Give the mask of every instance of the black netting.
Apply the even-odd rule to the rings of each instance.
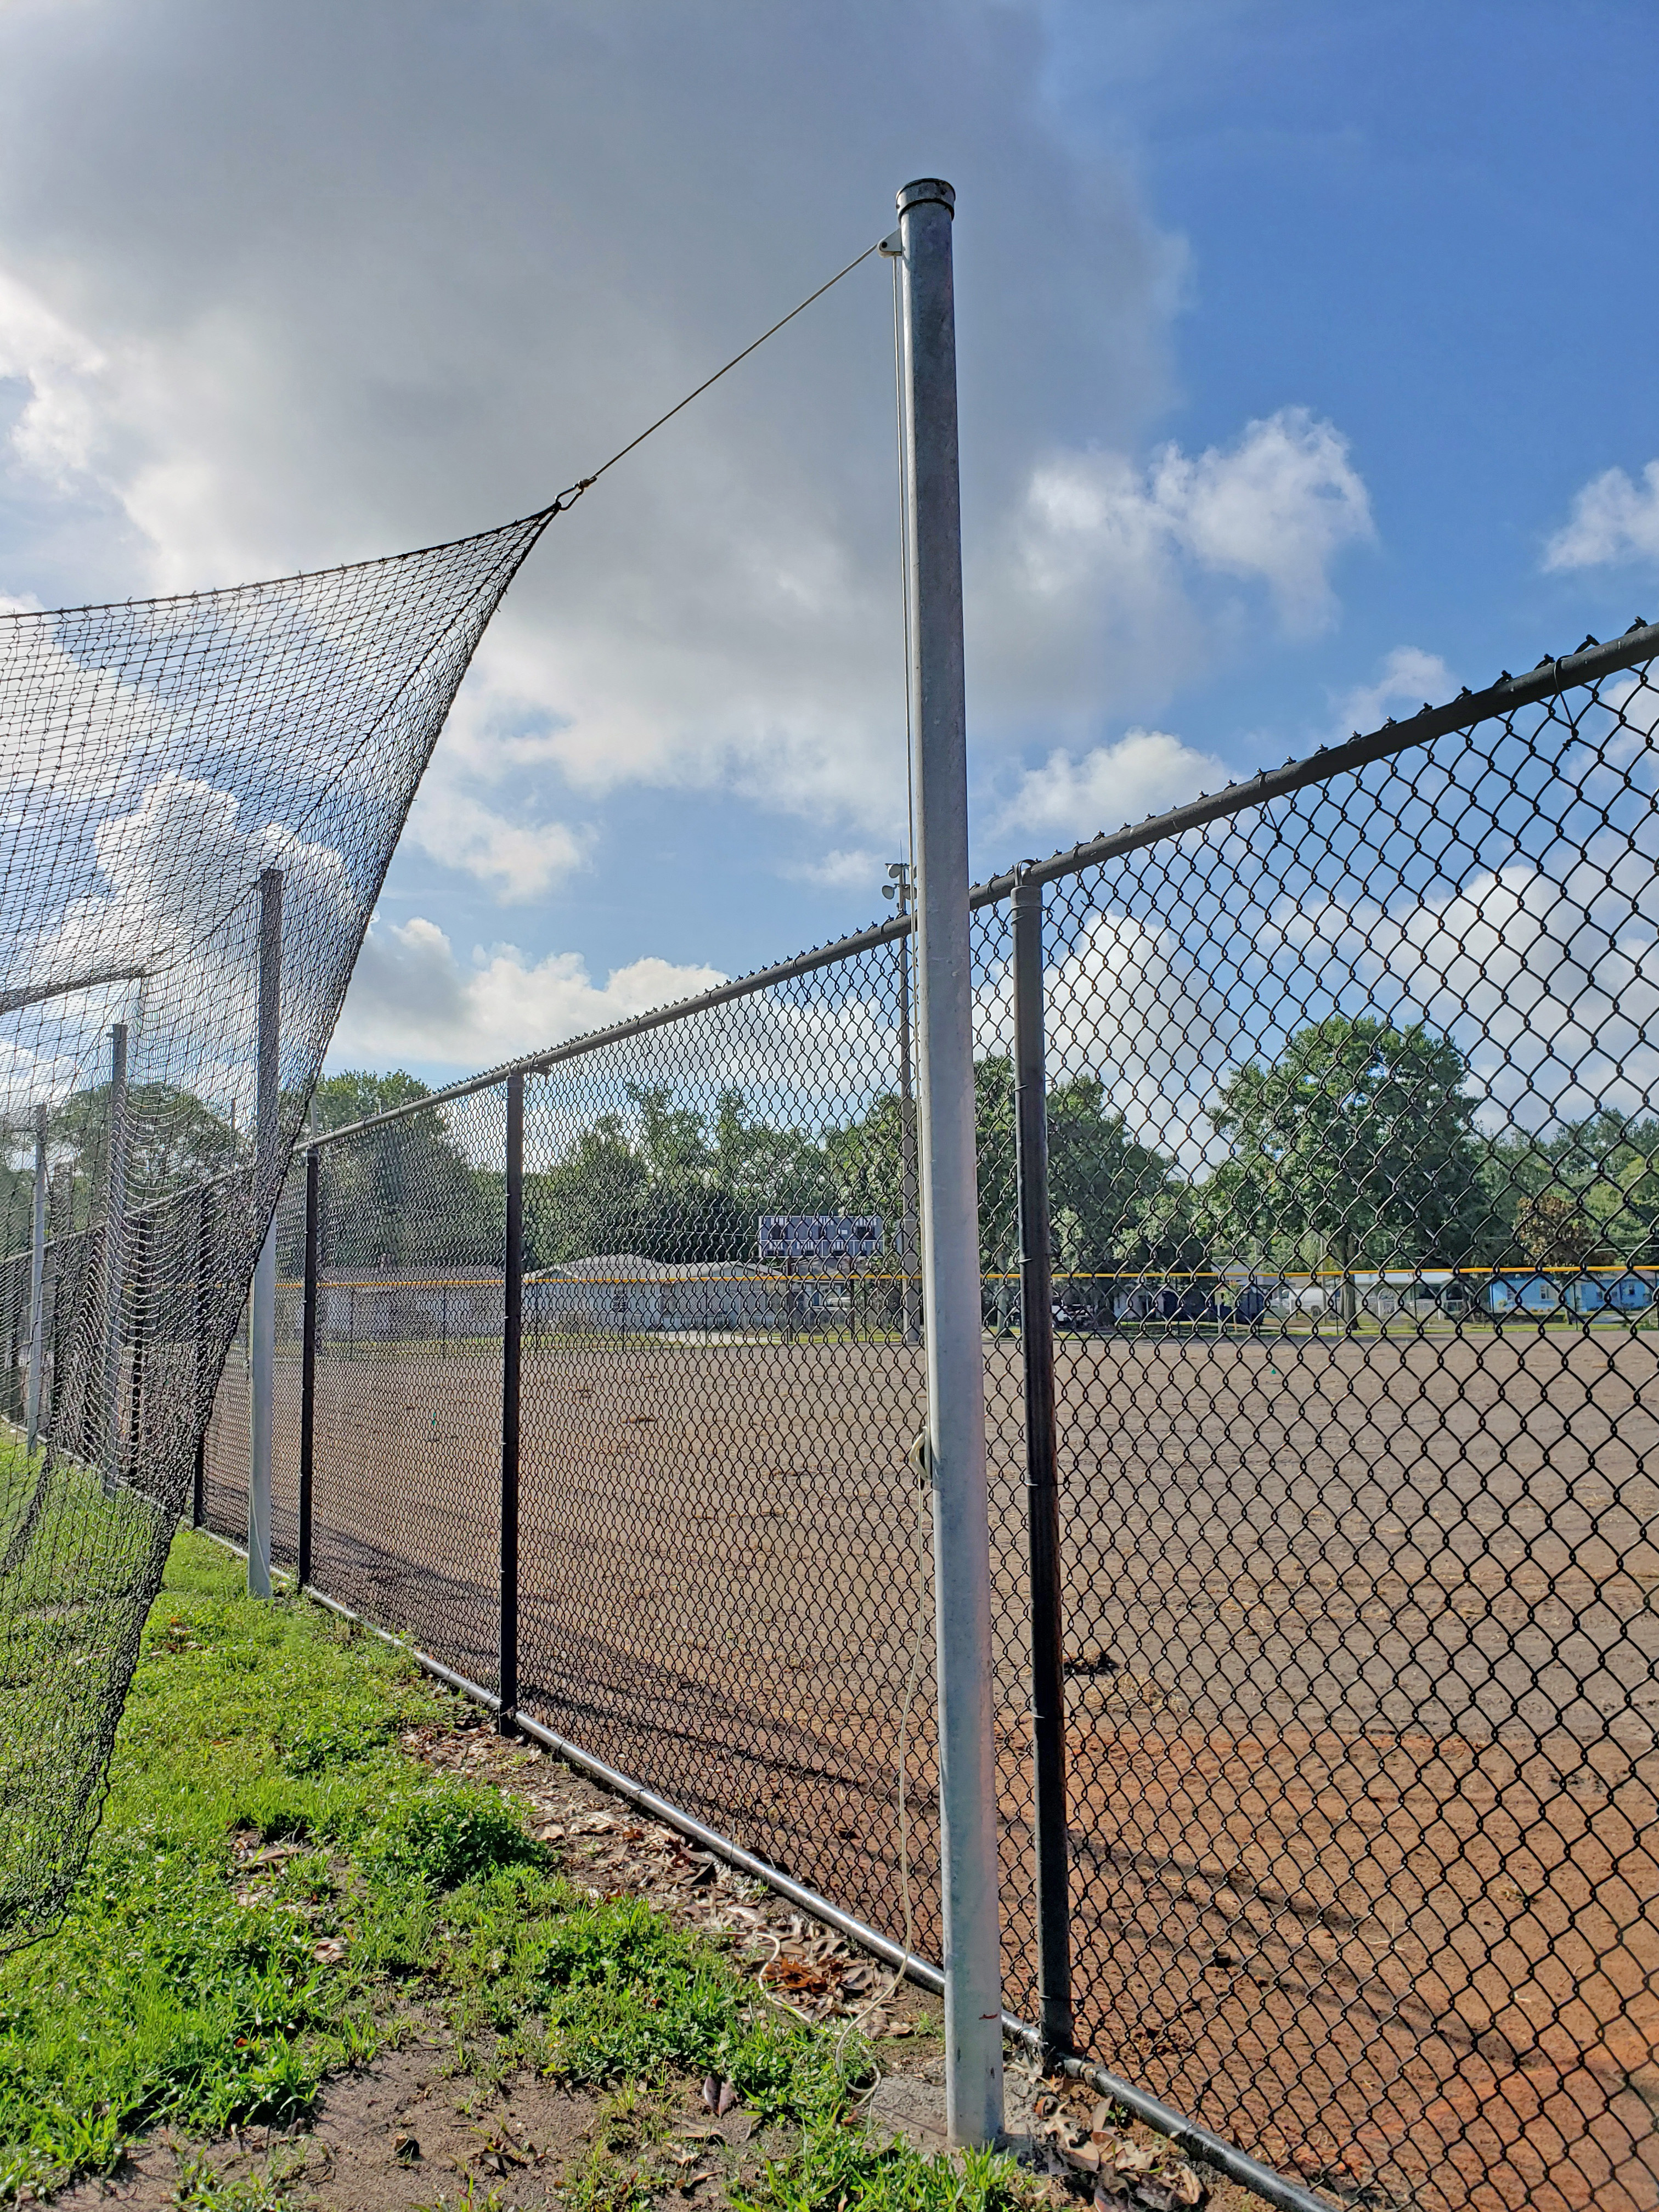
[[[97,1814],[113,1728],[258,1249],[387,861],[456,688],[501,593],[548,519],[540,515],[475,538],[394,559],[191,598],[0,617],[0,1066],[7,1157],[0,1323],[13,1436],[0,1452],[0,1624],[6,1692],[0,1737],[0,1947],[36,1934],[60,1907]],[[256,1128],[260,878],[282,872],[281,1030],[274,1128]],[[46,1218],[38,1358],[29,1356],[31,1218],[39,1137]],[[292,1449],[278,1435],[277,1551],[293,1549]],[[226,1510],[225,1436],[210,1437],[204,1470],[210,1516]],[[291,1364],[292,1335],[279,1331],[279,1390]],[[27,1449],[32,1373],[38,1449]]]

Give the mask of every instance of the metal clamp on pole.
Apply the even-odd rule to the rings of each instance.
[[[280,1184],[279,1111],[283,878],[282,871],[268,867],[260,875],[256,1139],[252,1198],[255,1217],[268,1204],[271,1213],[255,1270],[249,1312],[251,1382],[247,1577],[250,1594],[258,1599],[271,1596],[271,1469],[274,1412],[274,1370],[277,1261],[276,1210]]]
[[[917,1019],[925,1333],[933,1500],[948,2135],[953,2146],[993,2143],[1003,2125],[1002,2013],[991,1652],[990,1568],[974,1072],[959,489],[951,234],[954,191],[940,179],[920,179],[897,194],[902,252],[902,404],[906,437],[909,670],[915,718]]]

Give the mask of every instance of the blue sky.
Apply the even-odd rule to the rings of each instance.
[[[1659,609],[1659,442],[1647,235],[1655,196],[1656,18],[1641,5],[1018,4],[368,0],[227,12],[200,0],[9,0],[0,6],[0,594],[34,605],[240,580],[453,536],[535,505],[616,447],[890,223],[893,187],[930,172],[956,182],[975,866],[1060,844]],[[902,846],[903,787],[889,277],[872,261],[623,465],[549,534],[485,644],[394,865],[337,1037],[334,1065],[409,1065],[438,1080],[824,939],[878,913],[881,864]]]

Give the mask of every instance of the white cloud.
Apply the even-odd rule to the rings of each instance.
[[[1547,571],[1560,571],[1659,557],[1659,460],[1647,464],[1638,485],[1621,468],[1610,469],[1583,487],[1574,498],[1568,522],[1549,540],[1542,563]]]
[[[1214,1138],[1206,1110],[1242,1028],[1236,1013],[1176,933],[1121,913],[1101,910],[1087,914],[1046,975],[1051,1064],[1057,1073],[1097,1075],[1133,1134],[1193,1170],[1203,1164]]]
[[[806,882],[823,890],[866,888],[873,900],[886,878],[887,862],[896,855],[861,848],[831,849],[811,860],[791,861],[779,870],[787,879]]]
[[[1340,738],[1353,733],[1366,734],[1382,726],[1389,712],[1402,707],[1413,714],[1423,704],[1437,705],[1452,696],[1455,681],[1443,659],[1413,646],[1396,647],[1385,660],[1382,673],[1375,683],[1353,688],[1336,704],[1333,732]]]
[[[1139,819],[1206,791],[1216,791],[1228,781],[1227,771],[1218,757],[1199,751],[1164,732],[1138,729],[1079,758],[1057,749],[1042,767],[1026,772],[999,813],[999,830],[1008,832],[1023,830],[1056,836],[1063,844]]]
[[[423,787],[405,830],[410,841],[430,858],[497,887],[502,902],[520,902],[539,897],[585,862],[592,840],[562,823],[514,819],[471,793],[448,763]]]
[[[1042,732],[1086,750],[1109,715],[1150,714],[1178,679],[1225,651],[1234,605],[1265,595],[1291,635],[1329,620],[1335,556],[1370,531],[1365,490],[1336,429],[1291,408],[1205,452],[1144,454],[1146,432],[1170,396],[1165,361],[1182,246],[1152,222],[1127,169],[1080,149],[1049,96],[1054,49],[1042,0],[736,0],[713,13],[684,0],[600,0],[444,20],[396,0],[286,17],[158,0],[143,27],[107,0],[88,0],[84,42],[53,38],[47,9],[16,9],[0,25],[0,251],[18,289],[34,466],[85,470],[128,531],[101,531],[94,596],[229,580],[427,541],[532,505],[613,450],[890,218],[889,191],[922,158],[957,174],[975,744],[992,765]],[[631,458],[552,531],[495,623],[433,769],[450,822],[423,809],[413,831],[428,851],[513,899],[535,896],[581,861],[586,833],[568,806],[630,784],[709,788],[826,823],[827,842],[890,846],[902,822],[904,770],[887,284],[872,262]],[[6,579],[55,598],[87,595],[33,570]],[[793,179],[787,196],[755,191],[769,168]]]
[[[1367,494],[1339,431],[1300,407],[1249,423],[1234,446],[1190,455],[1169,444],[1143,465],[1122,449],[1054,452],[1030,469],[1017,506],[969,568],[975,693],[1010,721],[1039,714],[1093,730],[1104,713],[1129,701],[1167,697],[1181,683],[1238,645],[1254,621],[1248,601],[1221,588],[1229,583],[1266,592],[1281,631],[1300,639],[1327,627],[1337,611],[1330,573],[1341,550],[1374,536]]]
[[[98,386],[110,363],[102,350],[60,316],[27,283],[0,266],[0,378],[25,383],[29,394],[11,430],[9,443],[25,468],[54,483],[65,486],[92,466],[100,436],[103,397]]]
[[[357,964],[330,1051],[331,1065],[420,1061],[467,1068],[495,1064],[712,988],[726,979],[713,969],[647,957],[613,970],[602,985],[594,983],[579,954],[559,952],[530,963],[514,946],[499,945],[464,969],[443,931],[417,916],[403,925],[372,924]]]
[[[1459,1045],[1492,1126],[1582,1117],[1604,1106],[1638,1113],[1659,1108],[1659,930],[1651,909],[1652,860],[1616,832],[1595,841],[1558,876],[1523,860],[1475,875],[1456,890],[1388,906],[1329,901],[1292,909],[1277,919],[1297,970],[1286,988],[1295,1000],[1363,989],[1374,1008],[1399,1021],[1421,1020]]]

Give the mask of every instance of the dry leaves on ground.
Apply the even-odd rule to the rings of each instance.
[[[1115,2108],[1108,2100],[1097,2100],[1092,2109],[1049,2093],[1036,2099],[1032,2120],[1033,2137],[1052,2174],[1093,2179],[1096,2212],[1183,2212],[1203,2204],[1206,2192],[1196,2172],[1170,2144],[1139,2142],[1111,2122]]]

